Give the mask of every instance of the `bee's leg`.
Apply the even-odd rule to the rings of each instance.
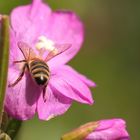
[[[15,82],[11,84],[8,85],[8,87],[14,87],[22,78],[25,72],[25,70],[27,66],[27,65],[26,63],[23,67],[23,68],[19,76]]]
[[[44,102],[46,102],[47,98],[45,94],[46,94],[46,87],[48,86],[44,86],[43,89],[43,98]]]
[[[13,63],[19,63],[26,62],[26,60],[22,60],[18,61],[14,61]]]

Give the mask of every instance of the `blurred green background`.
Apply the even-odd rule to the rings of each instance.
[[[140,132],[139,128],[140,124],[140,108],[140,61],[140,16],[139,17],[140,9],[140,1],[136,0],[135,1],[127,0],[105,0],[68,0],[70,1],[62,0],[57,1],[55,0],[45,0],[54,10],[59,9],[67,9],[75,11],[81,18],[85,25],[85,41],[81,50],[78,54],[70,63],[71,67],[72,66],[80,72],[86,75],[92,79],[98,84],[97,88],[92,90],[95,103],[93,106],[83,105],[78,103],[74,103],[72,107],[63,116],[57,117],[47,122],[38,120],[37,117],[29,121],[24,122],[16,139],[17,140],[36,140],[40,139],[45,140],[59,140],[61,136],[68,131],[76,127],[89,121],[104,119],[109,118],[122,118],[126,120],[127,124],[127,128],[133,140],[137,140],[140,139]],[[31,2],[27,0],[12,0],[8,1],[4,0],[0,0],[0,13],[10,13],[11,9],[12,9],[18,5],[22,5]]]

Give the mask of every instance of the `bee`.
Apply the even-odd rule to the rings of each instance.
[[[33,81],[39,86],[43,87],[43,96],[44,98],[46,88],[50,77],[50,72],[49,67],[47,63],[48,61],[52,59],[56,56],[64,52],[70,48],[71,46],[71,44],[58,44],[53,47],[53,49],[49,50],[49,52],[46,58],[43,61],[42,57],[44,50],[40,50],[39,52],[40,52],[38,56],[34,51],[27,43],[23,42],[18,42],[18,47],[23,55],[24,59],[25,60],[14,61],[14,63],[24,63],[23,67],[19,76],[13,83],[8,85],[8,87],[13,87],[21,80],[24,75],[25,71],[27,71],[29,72],[31,76]]]

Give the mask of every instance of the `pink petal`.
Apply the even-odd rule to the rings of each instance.
[[[18,119],[23,120],[31,119],[34,115],[36,111],[36,104],[37,98],[38,98],[40,94],[40,90],[33,82],[31,78],[28,74],[25,74],[20,82],[13,87],[7,88],[5,103],[5,108],[8,113],[13,117]],[[8,84],[12,83],[16,80],[19,75],[19,71],[16,70],[12,68],[9,68],[8,80]]]
[[[34,0],[32,4],[25,6],[21,6],[19,7],[14,9],[11,14],[11,25],[13,30],[14,30],[17,40],[18,41],[23,41],[31,45],[33,45],[39,36],[45,34],[42,32],[46,31],[46,27],[48,22],[48,20],[50,17],[51,11],[49,7],[47,5],[43,4],[41,0]]]
[[[110,120],[104,120],[100,121],[99,127],[90,134],[88,136],[86,139],[87,140],[129,140],[130,138],[129,139],[129,134],[127,132],[125,128],[126,126],[125,127],[125,122],[121,119],[114,119]]]
[[[9,60],[9,64],[10,66],[14,66],[13,63],[13,61],[17,61],[22,60],[24,59],[23,55],[17,46],[17,42],[15,34],[13,30],[11,28],[10,33],[10,53],[9,58],[10,56]]]
[[[61,66],[63,67],[59,67],[55,73],[56,74],[52,74],[52,76],[50,80],[50,83],[51,87],[55,88],[56,89],[65,96],[69,98],[77,101],[83,103],[89,104],[93,104],[93,101],[91,93],[87,85],[80,79],[78,74],[75,73],[77,72],[72,72],[65,70],[65,66]]]
[[[66,112],[71,105],[72,102],[71,99],[68,98],[60,94],[59,91],[55,90],[56,89],[51,89],[49,85],[48,84],[46,91],[46,98],[45,96],[46,101],[44,103],[43,95],[43,93],[40,97],[38,101],[37,110],[38,114],[40,119],[44,120],[48,120],[58,115],[60,115]]]
[[[81,22],[75,14],[71,12],[62,11],[58,11],[52,14],[52,20],[50,22],[50,28],[49,28],[47,36],[51,39],[57,42],[58,43],[68,43],[72,44],[72,47],[65,52],[51,60],[49,63],[52,67],[55,67],[61,64],[65,64],[66,63],[76,55],[80,48],[82,43],[83,43],[83,26]]]
[[[30,5],[26,6],[19,7],[13,10],[12,14],[11,15],[11,20],[12,30],[14,31],[16,39],[16,42],[21,41],[23,41],[34,47],[35,43],[36,43],[39,36],[45,36],[49,39],[53,40],[55,43],[59,44],[68,43],[72,44],[72,47],[65,52],[57,56],[49,62],[49,63],[51,67],[55,67],[61,64],[64,64],[74,57],[74,56],[79,50],[83,41],[83,26],[81,22],[75,14],[71,12],[62,11],[52,12],[49,7],[41,2],[41,0],[36,1],[34,0],[34,3]],[[16,45],[13,46],[17,47]]]
[[[79,73],[74,69],[68,65],[65,65],[61,66],[61,68],[69,73],[71,73],[77,77],[84,82],[87,86],[92,87],[96,87],[96,83],[86,77],[86,76]]]

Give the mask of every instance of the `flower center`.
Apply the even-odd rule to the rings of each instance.
[[[48,51],[51,51],[55,49],[54,45],[56,44],[51,40],[44,36],[40,36],[38,39],[38,41],[35,46],[36,49],[41,50],[39,49],[44,49]]]

